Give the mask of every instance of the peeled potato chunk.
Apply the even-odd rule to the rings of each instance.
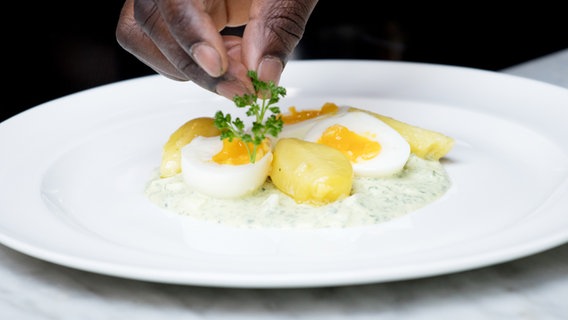
[[[181,126],[174,132],[170,136],[168,140],[163,147],[162,159],[160,167],[160,177],[165,178],[173,176],[181,172],[181,148],[190,143],[195,137],[200,136],[207,137],[220,136],[220,131],[214,126],[214,119],[209,117],[200,117],[188,121]]]
[[[305,203],[313,205],[323,205],[343,198],[349,195],[352,188],[353,170],[349,159],[340,151],[328,146],[295,138],[282,138],[276,143],[273,153],[273,159],[270,177],[273,183],[279,190],[293,198],[298,203]]]
[[[428,160],[438,160],[446,155],[452,148],[454,144],[454,139],[439,132],[434,131],[422,128],[394,119],[390,117],[375,113],[367,110],[350,107],[348,111],[361,111],[369,113],[378,118],[394,129],[409,143],[412,153],[421,158]]]

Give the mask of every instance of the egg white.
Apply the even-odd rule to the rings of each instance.
[[[377,118],[364,112],[346,112],[323,119],[314,124],[305,135],[304,139],[308,141],[317,142],[328,127],[337,124],[341,125],[352,131],[369,139],[377,141],[381,146],[380,154],[368,160],[359,160],[352,162],[353,169],[356,176],[375,177],[382,177],[394,175],[403,169],[410,155],[410,145],[400,134],[385,123]]]
[[[249,163],[241,165],[218,164],[211,158],[222,150],[223,144],[219,137],[196,137],[187,145],[182,148],[181,153],[181,163],[182,175],[186,184],[192,189],[203,194],[213,197],[220,198],[237,198],[247,195],[256,190],[266,181],[270,170],[273,156],[271,150],[253,164]]]

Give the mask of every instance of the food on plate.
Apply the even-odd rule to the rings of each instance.
[[[227,139],[221,140],[217,137],[197,137],[181,150],[181,173],[187,185],[191,188],[208,196],[220,198],[236,198],[244,196],[258,189],[267,179],[273,158],[269,143],[267,141],[257,147],[255,162],[250,162],[246,147],[242,140],[236,138],[231,141]]]
[[[214,126],[214,118],[208,117],[199,117],[188,121],[171,134],[168,140],[163,147],[162,158],[160,169],[160,176],[164,178],[173,176],[181,172],[181,148],[190,143],[197,136],[209,137],[218,136],[220,135],[220,130]]]
[[[304,136],[308,130],[315,122],[325,117],[333,116],[338,113],[349,112],[365,112],[377,118],[395,130],[409,143],[412,153],[424,159],[431,160],[438,160],[445,156],[453,147],[455,142],[453,138],[436,131],[431,130],[412,125],[393,118],[368,110],[351,106],[347,107],[340,107],[336,104],[331,102],[327,102],[319,109],[311,109],[299,111],[294,107],[290,107],[289,112],[285,115],[281,115],[285,125],[278,137],[280,138],[294,136]]]
[[[246,115],[253,118],[252,128],[247,128],[244,121],[238,117],[234,118],[230,113],[216,112],[213,124],[221,135],[209,138],[201,137],[193,138],[188,144],[181,149],[181,172],[187,185],[196,191],[215,198],[237,198],[245,196],[255,191],[262,186],[267,179],[271,168],[273,156],[269,137],[275,138],[282,129],[283,121],[276,116],[281,112],[275,104],[287,93],[284,88],[277,86],[273,83],[266,83],[258,80],[256,73],[249,73],[255,89],[256,94],[247,94],[235,97],[234,101],[237,108],[247,108]],[[260,93],[268,98],[259,98]]]
[[[440,133],[405,123],[372,111],[328,102],[319,108],[298,110],[294,105],[284,114],[276,104],[286,93],[285,89],[274,84],[259,81],[254,72],[248,72],[257,93],[234,98],[235,106],[245,109],[248,119],[243,120],[227,112],[217,111],[214,118],[199,118],[188,121],[172,134],[164,147],[159,177],[148,183],[146,195],[161,207],[185,215],[210,221],[250,227],[343,227],[383,222],[422,207],[441,197],[450,187],[450,180],[440,161],[453,147],[454,139]]]
[[[330,146],[335,149],[339,150],[347,156],[352,164],[355,176],[380,177],[388,176],[398,173],[405,165],[410,154],[410,147],[407,141],[396,131],[377,118],[363,112],[343,112],[319,121],[313,125],[302,139]]]
[[[412,153],[422,158],[429,160],[438,160],[446,155],[452,148],[454,144],[454,140],[453,138],[438,132],[411,125],[384,115],[378,114],[370,111],[352,107],[349,107],[350,111],[361,111],[366,112],[376,117],[397,131],[410,145]]]
[[[271,182],[281,191],[294,199],[297,203],[306,203],[314,205],[326,204],[349,196],[352,188],[353,170],[351,163],[345,154],[334,148],[325,145],[296,138],[281,138],[274,147],[274,157],[270,174]]]

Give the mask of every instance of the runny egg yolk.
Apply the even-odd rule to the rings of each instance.
[[[237,165],[241,165],[250,163],[249,149],[252,153],[255,148],[252,143],[244,143],[241,139],[235,138],[231,141],[228,139],[223,139],[223,147],[219,153],[215,154],[212,158],[213,161],[219,164]],[[270,147],[268,141],[265,142],[256,147],[256,153],[255,162],[260,159],[269,151]]]
[[[281,116],[281,118],[285,125],[293,124],[321,116],[327,114],[334,113],[340,108],[336,104],[332,103],[326,103],[318,110],[307,110],[297,111],[295,107],[289,107],[289,113]]]
[[[377,156],[381,150],[381,146],[378,142],[356,133],[350,130],[346,127],[338,124],[336,124],[327,128],[322,134],[320,138],[317,142],[321,144],[324,144],[339,150],[349,158],[351,162],[356,162],[359,160],[368,160]]]

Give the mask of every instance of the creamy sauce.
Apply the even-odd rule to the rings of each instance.
[[[252,195],[238,199],[215,199],[190,190],[186,185],[181,175],[160,179],[157,175],[148,184],[145,191],[148,198],[158,206],[176,213],[211,222],[245,228],[313,228],[350,227],[382,223],[418,209],[435,201],[449,189],[451,183],[447,173],[439,161],[428,161],[411,155],[403,171],[395,176],[387,178],[370,178],[356,177],[353,182],[352,195],[342,200],[320,207],[298,204],[291,198],[281,192],[268,181]]]

